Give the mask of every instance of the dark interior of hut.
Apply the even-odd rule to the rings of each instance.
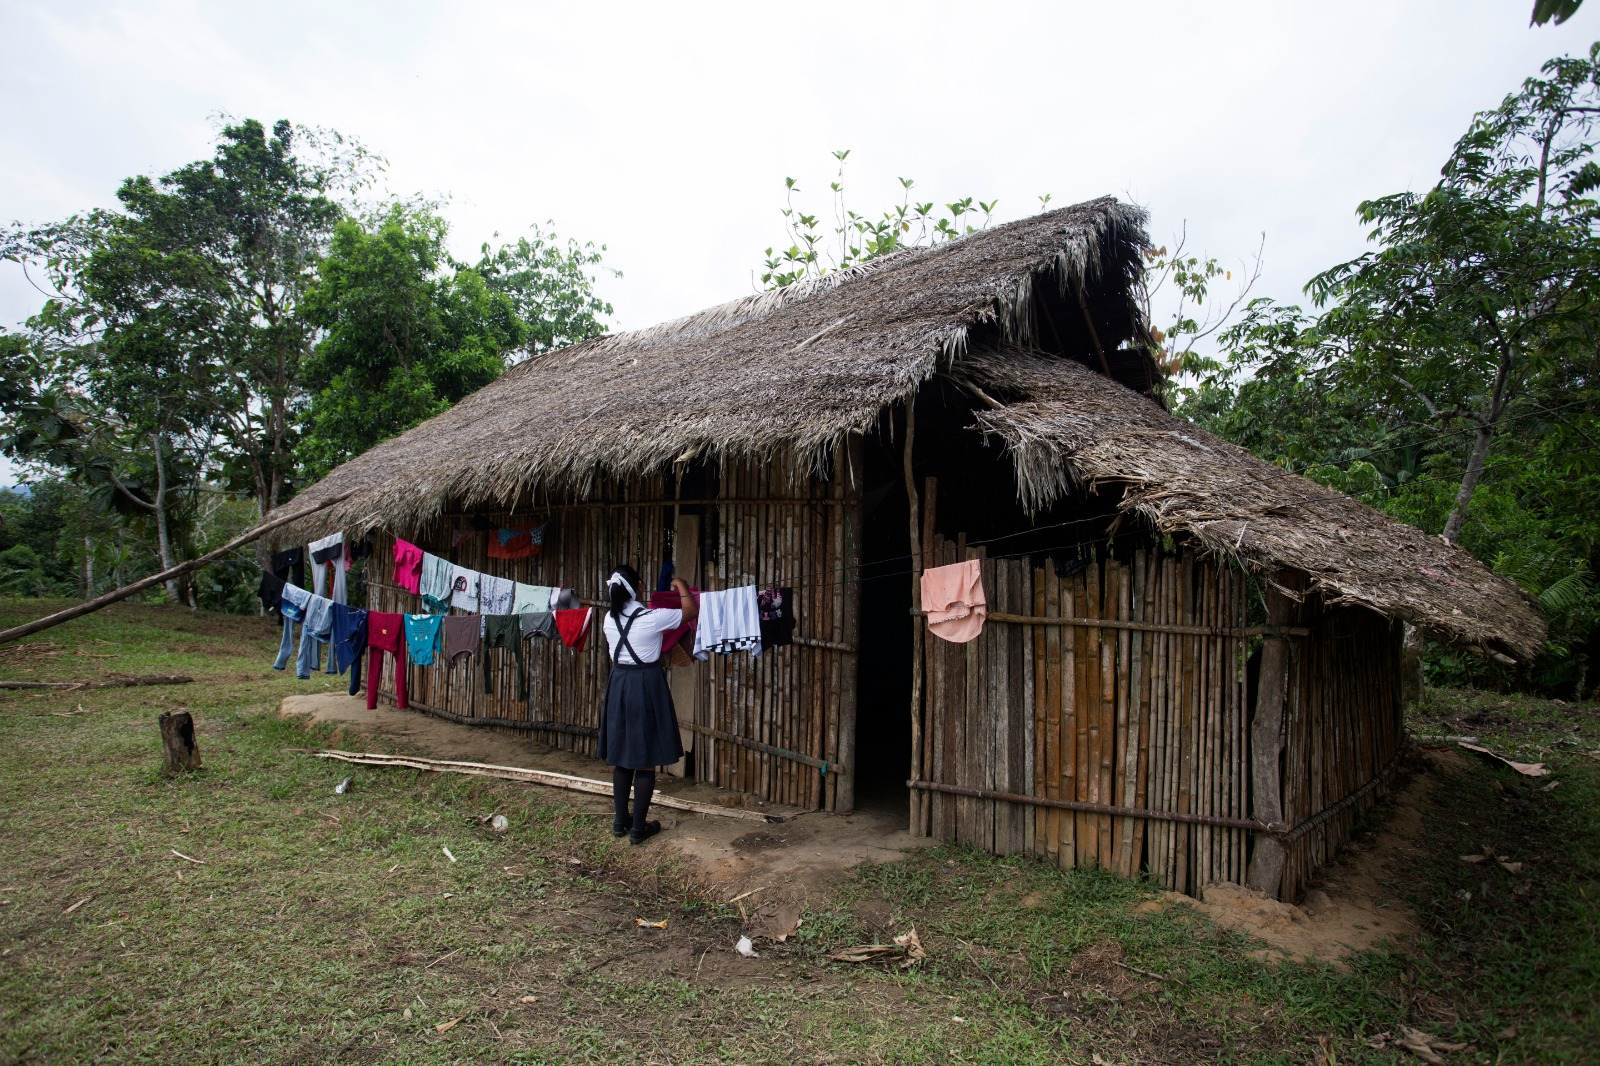
[[[988,556],[1029,557],[1037,564],[1070,569],[1076,561],[1131,547],[1149,536],[1140,522],[1116,519],[1121,490],[1115,486],[1087,487],[1032,515],[1021,507],[1014,466],[998,441],[986,441],[974,427],[974,398],[947,376],[927,381],[916,396],[913,475],[920,498],[926,495],[926,478],[936,477],[934,533],[982,548]],[[911,536],[905,470],[906,413],[903,406],[885,417],[867,439],[865,449],[857,730],[856,807],[907,812],[911,744],[910,711],[914,628],[905,624],[912,606]],[[1037,347],[1049,353],[1074,358],[1141,392],[1158,394],[1161,377],[1146,351],[1122,348],[1136,330],[1120,285],[1088,285],[1081,308],[1048,276],[1035,282],[1031,303]],[[995,342],[982,328],[969,341],[976,346]]]

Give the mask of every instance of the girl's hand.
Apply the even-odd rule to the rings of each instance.
[[[686,581],[680,578],[675,577],[671,579],[671,587],[681,595],[690,595],[690,588]]]

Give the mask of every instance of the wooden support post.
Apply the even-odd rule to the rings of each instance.
[[[913,611],[920,611],[920,579],[923,566],[920,521],[920,503],[914,473],[915,407],[916,397],[914,393],[906,402],[905,435],[903,454],[903,474],[908,501],[908,509],[911,603]],[[910,755],[910,777],[914,780],[922,779],[923,683],[924,626],[919,618],[913,615],[913,643],[911,668],[910,721],[911,750]],[[908,795],[909,831],[913,837],[923,834],[923,811],[928,798],[917,791]]]
[[[841,475],[844,501],[840,514],[843,524],[843,545],[840,588],[843,598],[843,643],[859,648],[861,584],[860,580],[862,497],[864,470],[864,443],[859,431],[846,434]],[[857,653],[839,653],[843,659],[839,691],[834,696],[838,701],[837,762],[844,768],[836,785],[835,813],[844,814],[854,810],[855,759],[859,657]]]
[[[192,716],[187,712],[161,712],[158,721],[164,747],[165,770],[172,774],[199,768],[203,765],[197,747]]]
[[[683,724],[685,718],[691,724],[702,724],[699,719],[699,695],[704,683],[705,665],[691,657],[687,664],[676,666],[667,672],[669,689],[680,721],[680,737],[686,753],[685,759],[665,768],[666,773],[680,777],[686,776],[688,753],[695,744],[695,733]],[[675,575],[693,584],[699,583],[701,518],[695,515],[678,515],[674,527],[674,557]]]
[[[1270,634],[1264,637],[1255,711],[1250,733],[1252,791],[1251,818],[1268,826],[1284,823],[1281,763],[1284,732],[1284,721],[1290,668],[1287,638]],[[1281,898],[1285,859],[1284,846],[1278,837],[1256,833],[1246,883],[1274,898]],[[1266,595],[1269,624],[1284,627],[1292,620],[1293,602],[1268,581]],[[1292,589],[1295,577],[1280,573],[1275,580]]]

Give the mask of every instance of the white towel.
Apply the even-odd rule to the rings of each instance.
[[[695,636],[694,656],[698,659],[705,660],[711,652],[726,653],[749,650],[753,657],[761,655],[759,607],[756,585],[749,585],[718,592],[701,591],[699,595],[699,614]]]

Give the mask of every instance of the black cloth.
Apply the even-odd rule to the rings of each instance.
[[[342,559],[345,552],[345,547],[342,541],[322,548],[312,553],[311,560],[314,564],[324,564]]]
[[[794,592],[792,588],[769,588],[758,592],[760,640],[763,650],[773,647],[791,645],[796,622],[793,611]]]
[[[345,555],[352,562],[361,560],[372,554],[375,544],[376,533],[370,531],[357,540],[345,540]]]
[[[276,576],[301,588],[307,588],[305,577],[305,552],[303,547],[296,547],[275,553],[271,560],[271,569]]]
[[[637,770],[675,763],[684,756],[678,725],[665,674],[659,662],[636,666],[613,664],[607,685],[595,756],[615,766]]]
[[[258,588],[258,595],[264,609],[270,614],[278,613],[286,581],[275,573],[263,571]]]

